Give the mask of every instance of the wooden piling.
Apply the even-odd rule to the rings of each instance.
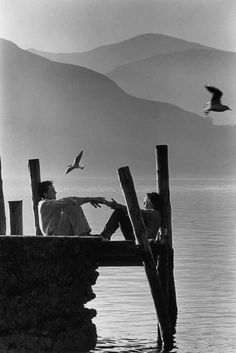
[[[38,206],[38,205],[40,198],[38,192],[38,185],[41,180],[40,173],[40,166],[39,159],[30,159],[28,163],[29,173],[30,171],[31,186],[32,194],[33,210],[35,223],[36,235],[42,235],[42,234],[39,223]]]
[[[5,206],[4,200],[3,185],[2,181],[1,164],[1,157],[0,159],[0,233],[1,235],[5,235],[6,233],[6,223]]]
[[[169,179],[168,156],[168,146],[166,145],[160,145],[156,146],[156,166],[157,186],[159,194],[163,197],[165,209],[163,222],[168,231],[167,234],[166,238],[166,242],[170,245],[171,249],[173,247],[172,242],[172,235],[171,212],[170,194],[169,185]]]
[[[22,199],[18,201],[9,201],[10,221],[10,235],[23,235],[23,205]]]
[[[151,291],[156,310],[157,316],[159,323],[159,327],[164,345],[168,345],[171,339],[172,341],[170,318],[169,320],[168,308],[161,285],[159,277],[151,250],[148,240],[147,230],[144,224],[143,220],[139,206],[137,197],[134,186],[133,180],[128,167],[118,168],[118,173],[120,181],[126,202],[128,213],[132,223],[137,241],[142,247],[144,252],[144,264],[145,270],[150,287]]]
[[[157,145],[156,148],[156,165],[157,187],[159,193],[162,197],[164,201],[163,225],[167,229],[167,233],[164,237],[164,241],[167,247],[167,259],[165,259],[165,275],[161,277],[164,278],[168,304],[170,318],[173,326],[175,325],[177,317],[177,311],[176,295],[174,277],[174,254],[172,236],[171,208],[170,197],[169,178],[168,155],[168,145]]]

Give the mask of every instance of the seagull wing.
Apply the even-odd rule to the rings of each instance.
[[[221,92],[218,88],[211,86],[209,86],[205,85],[205,87],[212,95],[212,97],[211,102],[214,103],[220,103],[221,98],[223,94],[222,91]]]
[[[77,168],[79,167],[79,164],[81,160],[83,153],[83,151],[81,151],[77,157],[75,159],[73,163],[73,166]]]
[[[67,174],[73,170],[75,168],[71,165],[69,165],[66,170],[64,174]]]

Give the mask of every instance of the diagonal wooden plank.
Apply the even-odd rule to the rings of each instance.
[[[167,345],[170,340],[172,340],[171,327],[166,300],[164,293],[162,289],[159,277],[151,250],[148,240],[146,228],[144,224],[139,206],[137,197],[132,177],[130,172],[129,167],[123,167],[118,169],[119,178],[122,188],[126,202],[128,211],[134,230],[137,241],[144,249],[144,266],[147,277],[151,291],[159,323],[159,326],[163,342]]]

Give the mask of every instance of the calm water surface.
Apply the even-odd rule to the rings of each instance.
[[[175,281],[178,307],[179,311],[175,339],[176,347],[170,352],[186,353],[190,352],[229,353],[236,352],[236,180],[211,179],[175,179],[170,181],[171,189],[172,219],[173,229],[173,244],[175,252]],[[156,316],[146,276],[142,267],[99,268],[100,275],[93,289],[97,298],[86,306],[97,309],[97,317],[93,320],[97,327],[99,339],[95,352],[120,352],[145,352],[150,353],[157,352],[156,337],[157,339]],[[119,201],[124,201],[119,185],[110,180],[96,180],[95,186],[93,180],[79,180],[78,186],[63,182],[59,179],[55,180],[58,191],[58,197],[66,195],[95,195],[115,198]],[[33,230],[32,214],[30,200],[30,190],[25,191],[25,185],[19,185],[16,198],[16,188],[10,182],[5,182],[5,200],[17,199],[24,199],[24,234],[32,234]],[[110,213],[109,209],[94,209],[90,206],[85,206],[84,209],[94,232],[100,232]],[[145,191],[155,191],[155,181],[139,179],[135,184],[139,200],[141,204]],[[118,232],[114,240],[123,239]]]

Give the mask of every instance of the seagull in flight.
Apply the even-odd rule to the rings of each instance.
[[[83,153],[83,152],[82,150],[79,154],[74,160],[72,164],[68,166],[64,174],[68,174],[70,172],[74,169],[78,168],[79,169],[84,169],[84,166],[82,165],[80,165],[80,161],[82,157]]]
[[[222,104],[221,102],[221,98],[223,94],[218,88],[211,86],[205,85],[205,87],[212,95],[211,101],[207,103],[207,105],[204,109],[205,116],[206,115],[208,115],[210,111],[221,112],[228,110],[232,110],[227,106]]]

